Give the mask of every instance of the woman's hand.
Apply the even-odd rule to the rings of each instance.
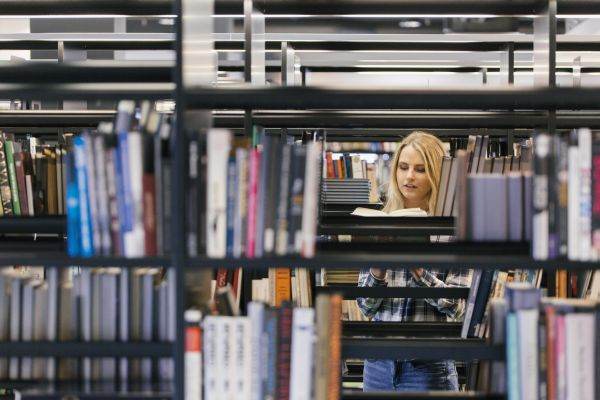
[[[414,268],[416,269],[411,269],[411,274],[412,274],[414,279],[416,280],[420,280],[423,274],[423,268]]]
[[[370,273],[376,278],[382,280],[384,280],[386,276],[386,270],[381,268],[370,268]]]

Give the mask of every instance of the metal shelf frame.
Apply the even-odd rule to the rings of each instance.
[[[0,342],[0,352],[3,356],[18,357],[24,356],[29,357],[143,357],[151,357],[155,358],[164,357],[171,357],[173,353],[173,344],[166,342]]]

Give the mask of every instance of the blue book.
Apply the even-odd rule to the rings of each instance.
[[[124,243],[124,234],[126,227],[126,210],[124,198],[122,188],[123,184],[123,180],[121,170],[121,161],[120,157],[118,153],[118,149],[116,149],[114,158],[115,168],[116,194],[119,219],[119,241],[120,243],[121,255],[124,255],[125,250]]]
[[[120,180],[121,185],[118,188],[118,197],[122,198],[124,203],[122,229],[123,233],[128,232],[133,230],[133,216],[134,218],[131,189],[131,183],[129,173],[129,168],[128,145],[127,139],[128,133],[126,132],[119,132],[117,136],[118,140],[117,153],[117,157],[119,161],[119,167],[116,174],[120,175]]]
[[[238,185],[236,173],[236,161],[234,156],[230,156],[228,160],[227,169],[227,187],[226,230],[226,257],[233,257],[234,235],[234,219],[236,203],[236,193],[238,189]]]
[[[516,313],[508,313],[507,318],[506,354],[507,360],[507,388],[508,400],[519,400],[520,396],[519,375],[518,343],[518,326]]]
[[[69,256],[76,257],[81,255],[80,238],[80,212],[79,199],[76,174],[73,156],[73,153],[70,152],[65,155],[66,173],[67,173],[66,180],[66,198],[67,220],[67,249]]]
[[[93,256],[94,252],[93,243],[92,228],[89,204],[89,198],[87,178],[87,170],[85,154],[85,139],[81,136],[77,136],[73,141],[73,147],[75,162],[75,166],[79,204],[80,240],[80,256],[87,257]]]
[[[272,399],[276,399],[277,377],[278,376],[277,369],[278,326],[278,313],[277,309],[269,309],[265,311],[265,336],[264,350],[266,353],[265,362],[266,373],[262,376],[266,379],[263,382],[263,394],[265,398]]]

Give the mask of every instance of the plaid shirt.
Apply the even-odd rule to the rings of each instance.
[[[357,304],[365,316],[370,317],[375,321],[446,321],[450,322],[461,321],[465,310],[465,299],[443,299],[381,298],[357,298]],[[368,269],[360,271],[358,286],[364,287],[385,286],[389,284],[393,287],[470,287],[472,270],[467,269],[444,271],[429,269],[423,269],[423,273],[420,279],[416,280],[408,269],[387,270],[387,280],[382,280],[375,278]]]

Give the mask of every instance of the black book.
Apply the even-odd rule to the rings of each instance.
[[[304,193],[304,184],[306,157],[306,147],[301,145],[293,145],[292,163],[290,172],[291,180],[289,188],[288,225],[288,243],[287,250],[288,254],[298,253],[300,249],[299,246],[300,235],[302,224],[303,197]]]

